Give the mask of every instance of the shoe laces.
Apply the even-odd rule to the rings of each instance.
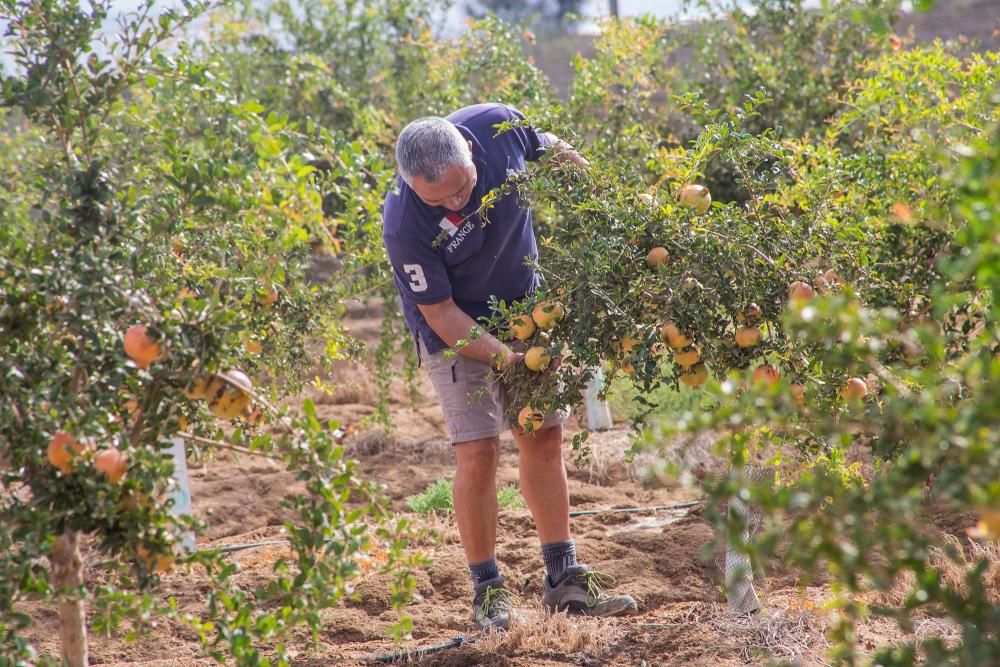
[[[588,600],[591,604],[595,604],[609,598],[609,594],[605,590],[605,588],[614,584],[615,580],[612,576],[589,570],[578,577],[582,579],[586,586]]]
[[[492,618],[494,614],[498,612],[509,611],[512,607],[512,600],[514,596],[510,591],[501,586],[488,586],[482,594],[482,599],[480,603],[480,608],[485,616]]]

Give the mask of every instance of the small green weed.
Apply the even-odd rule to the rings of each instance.
[[[436,481],[419,494],[411,496],[406,499],[408,504],[413,511],[419,514],[428,514],[434,511],[448,512],[454,510],[453,495],[453,484],[451,479],[442,479]],[[525,502],[516,485],[512,484],[498,490],[497,497],[499,506],[504,509],[515,509],[525,507]]]

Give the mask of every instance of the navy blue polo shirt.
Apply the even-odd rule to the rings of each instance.
[[[383,214],[383,239],[393,270],[394,282],[402,302],[404,318],[411,332],[432,354],[449,346],[430,328],[417,305],[436,304],[451,297],[460,309],[476,320],[490,315],[489,300],[492,295],[509,303],[534,291],[539,283],[539,276],[524,260],[536,261],[538,253],[530,213],[514,192],[502,197],[486,214],[486,221],[477,213],[484,195],[502,184],[511,176],[524,171],[526,161],[538,160],[549,145],[548,136],[529,127],[517,127],[499,134],[496,125],[525,118],[513,107],[493,103],[465,107],[446,117],[472,145],[473,161],[477,170],[477,183],[463,211],[453,212],[444,207],[426,205],[398,175],[393,190],[386,196]]]

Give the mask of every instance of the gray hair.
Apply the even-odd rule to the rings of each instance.
[[[411,122],[401,131],[396,144],[396,158],[401,177],[409,185],[415,176],[419,176],[429,182],[433,183],[439,181],[443,176],[448,165],[468,166],[472,163],[467,141],[453,124],[446,119],[432,116],[418,119]]]

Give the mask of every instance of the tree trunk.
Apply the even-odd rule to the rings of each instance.
[[[619,11],[618,0],[609,0],[609,12],[612,17],[619,18]]]
[[[82,584],[82,561],[79,550],[77,531],[68,530],[57,538],[50,558],[52,575],[52,583],[60,595],[58,611],[63,662],[70,667],[87,667],[88,661],[85,608],[83,599],[75,592]]]

